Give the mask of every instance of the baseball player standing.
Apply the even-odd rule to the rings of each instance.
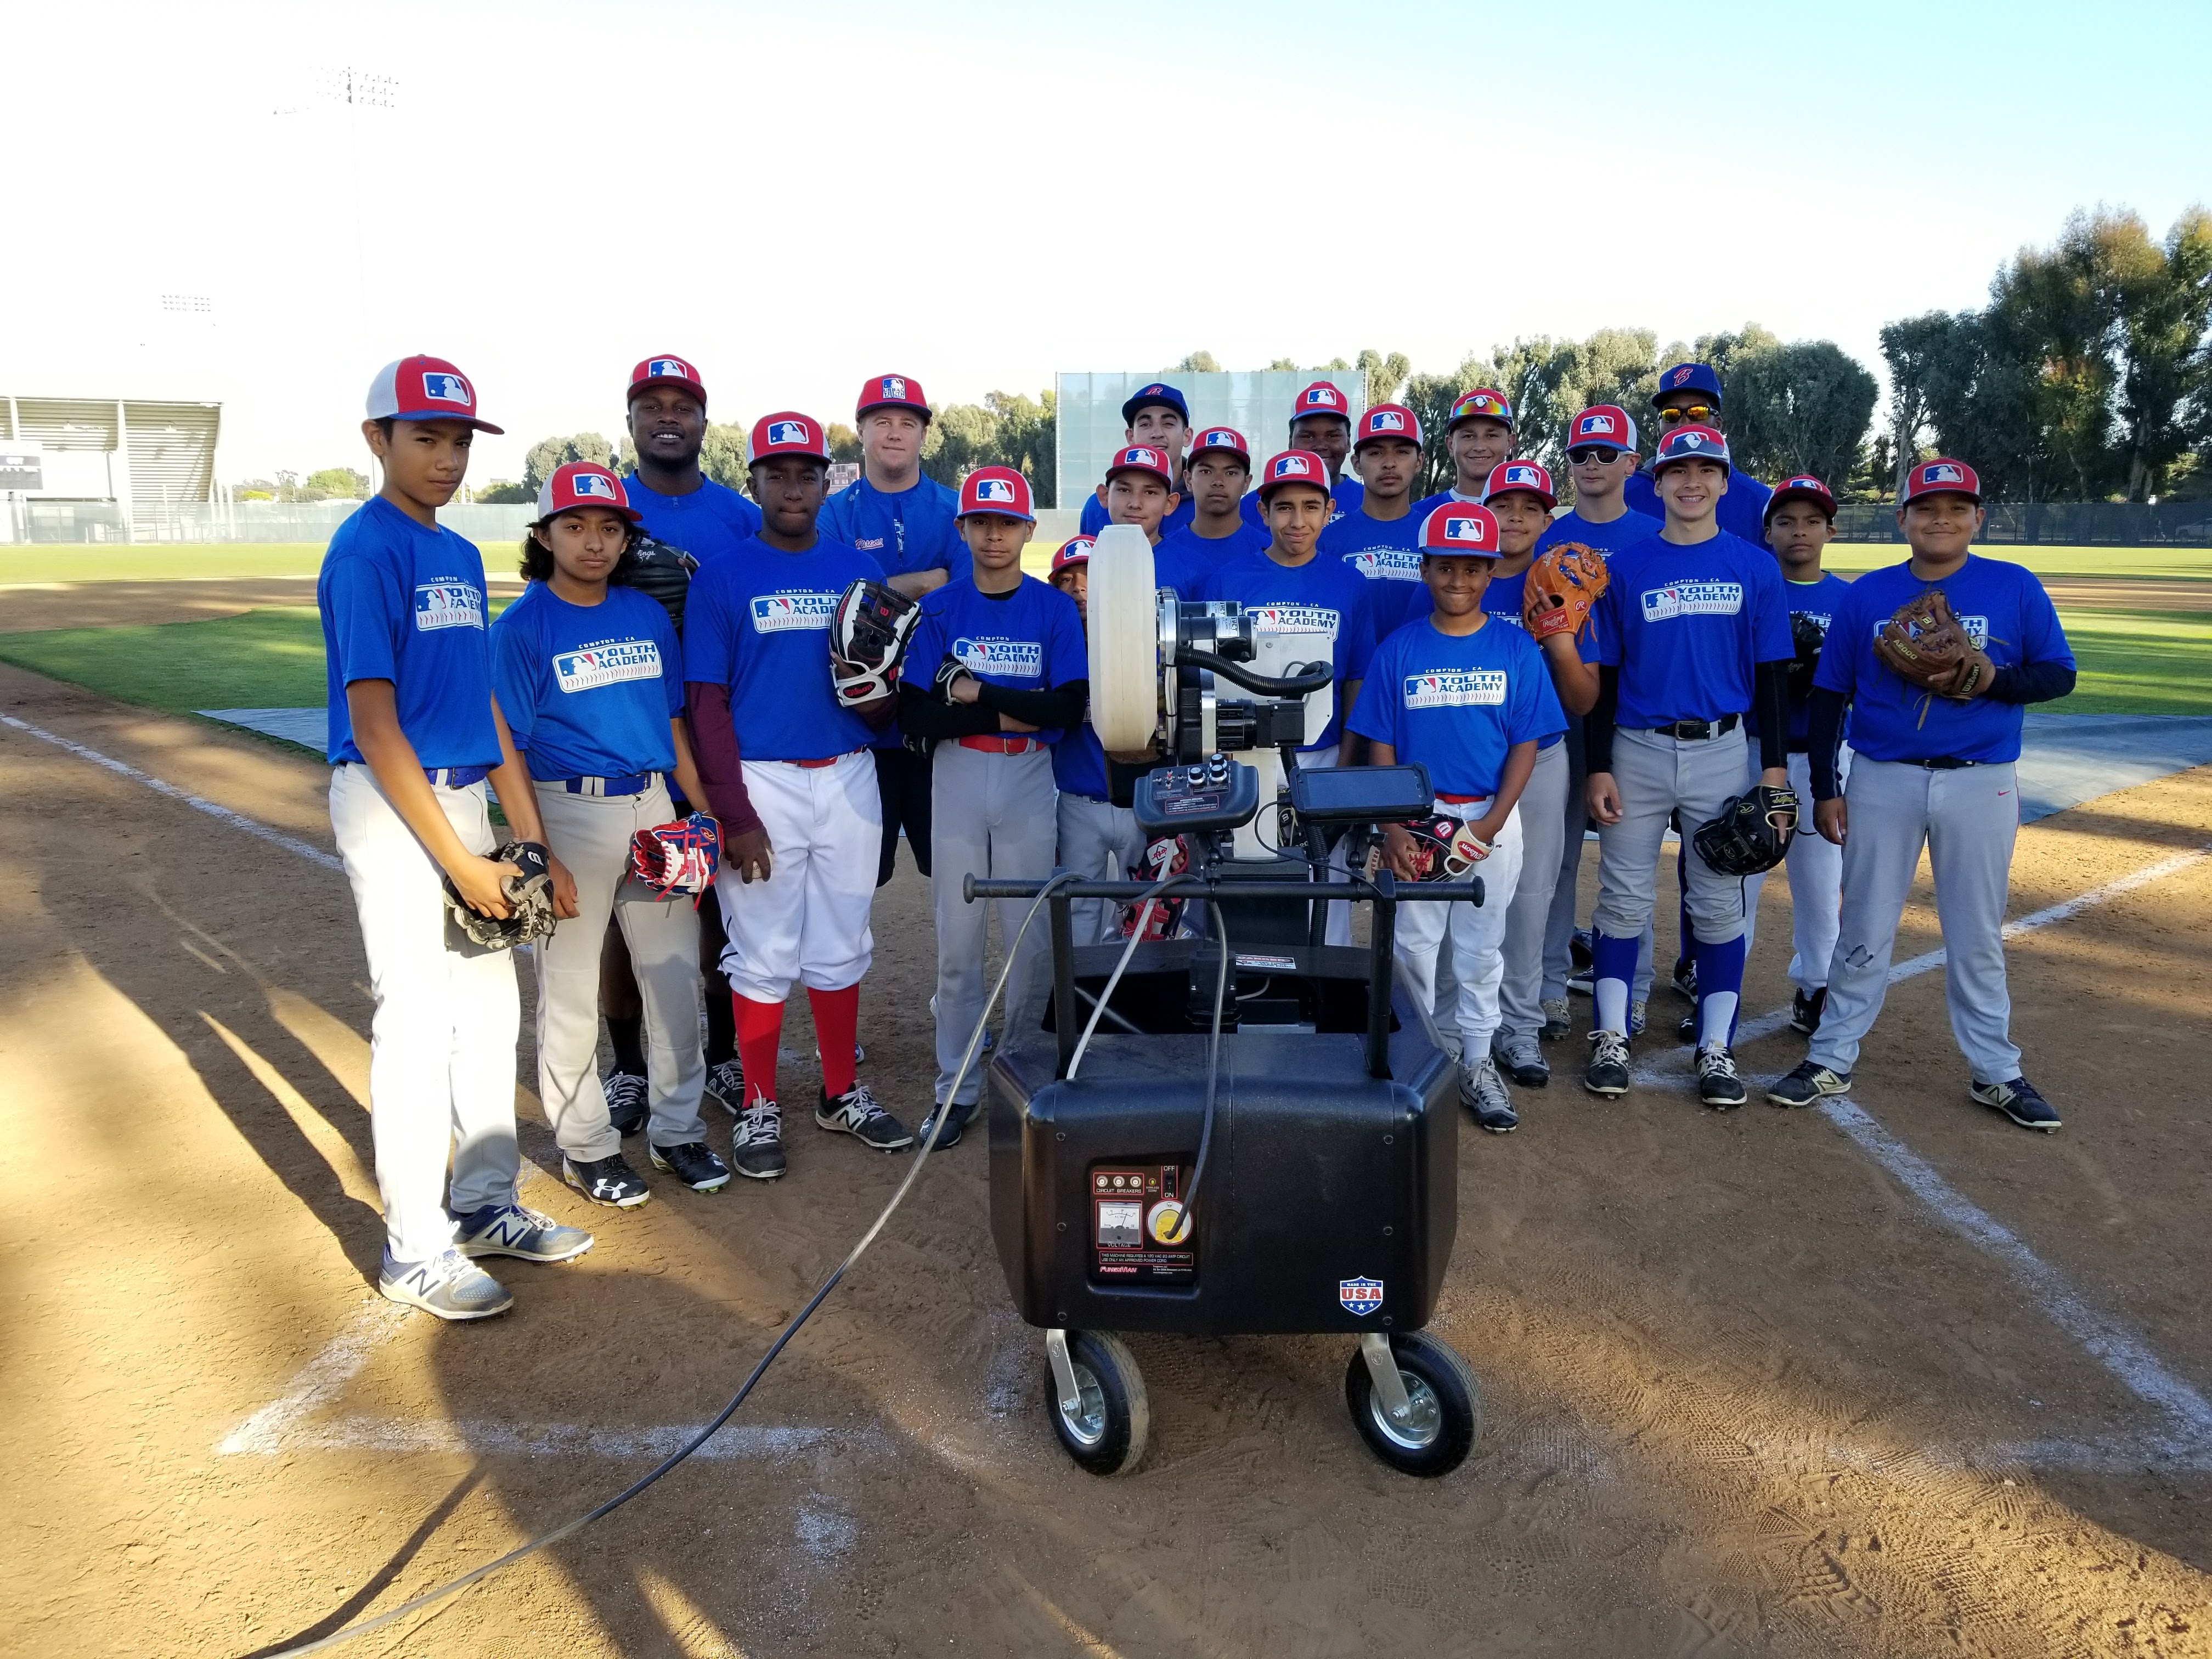
[[[1413,512],[1423,521],[1436,507],[1452,502],[1481,501],[1486,483],[1492,471],[1510,458],[1515,420],[1509,402],[1500,392],[1486,387],[1467,391],[1454,402],[1445,429],[1446,448],[1455,471],[1452,485],[1415,503]]]
[[[1385,828],[1386,848],[1395,873],[1409,881],[1448,874],[1480,873],[1492,899],[1480,905],[1415,903],[1399,908],[1395,948],[1419,1000],[1433,1007],[1437,951],[1449,935],[1457,989],[1453,1018],[1461,1042],[1461,1095],[1481,1127],[1504,1133],[1517,1127],[1517,1115],[1492,1058],[1508,905],[1521,872],[1522,832],[1516,808],[1543,739],[1563,732],[1565,722],[1540,652],[1528,635],[1484,610],[1483,592],[1498,556],[1498,523],[1485,507],[1455,502],[1433,510],[1420,530],[1423,575],[1434,606],[1381,641],[1347,725],[1370,741],[1374,764],[1419,763],[1429,771],[1437,817],[1465,827],[1446,832],[1475,860],[1467,872],[1437,869],[1437,852],[1421,848],[1402,824]]]
[[[1588,805],[1600,828],[1600,890],[1593,933],[1594,1027],[1585,1088],[1613,1097],[1628,1090],[1627,1001],[1641,934],[1651,917],[1661,846],[1670,815],[1679,813],[1686,836],[1742,790],[1748,758],[1744,715],[1757,706],[1762,783],[1786,787],[1787,668],[1793,656],[1782,577],[1772,555],[1719,529],[1715,515],[1730,481],[1725,439],[1711,427],[1680,426],[1662,438],[1652,465],[1668,515],[1661,534],[1613,555],[1608,586],[1593,615],[1601,687],[1585,727]],[[1689,849],[1683,865],[1696,936],[1699,1024],[1696,1063],[1702,1101],[1716,1109],[1739,1106],[1747,1097],[1729,1048],[1743,970],[1745,915],[1741,884]]]
[[[1162,452],[1170,464],[1166,477],[1170,499],[1159,531],[1161,536],[1183,529],[1192,523],[1196,506],[1183,480],[1185,451],[1190,437],[1190,419],[1185,395],[1173,386],[1155,382],[1139,389],[1121,406],[1125,422],[1125,451],[1139,448]],[[1113,519],[1109,504],[1103,495],[1085,501],[1079,522],[1080,534],[1094,537],[1110,522],[1126,521]]]
[[[870,721],[890,716],[891,697],[854,708],[841,706],[833,687],[826,639],[842,596],[854,580],[882,581],[883,569],[869,555],[828,538],[817,527],[830,454],[821,425],[804,414],[783,411],[755,422],[749,447],[752,488],[765,516],[762,533],[737,556],[708,566],[690,590],[684,643],[687,698],[699,774],[726,840],[717,890],[729,940],[722,964],[732,988],[746,1097],[732,1138],[734,1168],[751,1179],[775,1179],[787,1168],[775,1082],[783,1005],[794,981],[805,984],[817,1035],[822,1079],[815,1122],[886,1152],[910,1146],[913,1137],[854,1076],[859,988],[873,955],[869,919],[881,836]]]
[[[1929,858],[1946,956],[1946,997],[1954,1036],[1971,1067],[1971,1097],[2027,1128],[2057,1130],[2061,1115],[2021,1074],[2020,1050],[2012,1043],[2002,929],[2020,806],[2015,772],[2026,705],[2068,695],[2075,682],[2075,664],[2047,592],[2025,568],[1972,554],[1970,545],[1984,524],[1978,475],[1965,462],[1941,458],[1911,469],[1897,516],[1912,550],[1909,562],[1859,577],[1842,595],[1816,673],[1810,714],[1810,765],[1820,834],[1843,848],[1841,918],[1823,1012],[1807,1059],[1768,1093],[1777,1105],[1800,1106],[1847,1091],[1861,1044],[1881,1007],[1899,919],[1924,847]],[[1940,694],[1909,683],[1876,653],[1875,641],[1898,609],[1933,589],[1942,595],[1971,647],[1951,687]],[[1847,787],[1838,782],[1836,759],[1846,708],[1854,752]]]
[[[1711,365],[1693,362],[1673,365],[1661,374],[1653,402],[1663,434],[1684,425],[1703,425],[1717,431],[1724,431],[1720,379]],[[1758,546],[1763,538],[1762,516],[1769,496],[1768,486],[1731,466],[1728,487],[1718,517],[1719,528]],[[1663,516],[1655,473],[1637,472],[1624,481],[1623,498],[1628,510],[1655,517]]]
[[[1068,595],[1023,573],[1019,561],[1035,526],[1029,483],[1018,471],[993,465],[973,471],[963,483],[960,526],[972,557],[973,575],[929,594],[909,639],[899,708],[902,730],[933,744],[933,820],[949,879],[933,884],[933,908],[938,941],[935,1107],[945,1116],[936,1146],[956,1145],[981,1096],[981,1068],[971,1066],[956,1097],[953,1084],[984,1005],[985,907],[966,902],[949,872],[1004,878],[1052,868],[1058,831],[1051,746],[1083,723],[1088,695],[1087,653],[1081,619]],[[1040,1016],[1047,934],[1033,927],[1009,975],[1001,1028],[1010,1037],[1033,1027]],[[998,905],[1002,939],[1010,950],[1028,905],[1010,900]]]
[[[1426,615],[1430,598],[1423,580],[1422,519],[1413,513],[1411,490],[1421,465],[1423,437],[1417,415],[1404,404],[1380,404],[1367,409],[1357,423],[1352,461],[1364,484],[1359,507],[1345,512],[1324,530],[1319,548],[1323,557],[1340,560],[1371,585],[1370,601],[1379,639],[1417,615]]]
[[[1364,491],[1358,478],[1342,477],[1342,469],[1352,448],[1352,421],[1349,399],[1332,381],[1316,380],[1303,389],[1294,401],[1288,428],[1288,450],[1318,455],[1325,464],[1331,501],[1330,521],[1358,509]],[[1240,508],[1248,522],[1263,532],[1270,529],[1259,492],[1246,495]]]
[[[479,418],[473,386],[450,362],[418,355],[387,365],[371,383],[362,433],[382,471],[381,489],[337,529],[321,566],[317,591],[325,652],[331,824],[360,919],[374,1002],[369,1087],[376,1174],[387,1232],[377,1285],[381,1295],[452,1321],[486,1317],[510,1308],[513,1296],[471,1259],[492,1255],[557,1262],[589,1250],[592,1236],[520,1206],[513,1093],[520,999],[511,957],[453,942],[441,876],[480,914],[501,918],[510,912],[500,884],[515,866],[496,862],[484,780],[495,779],[507,822],[519,839],[542,842],[544,832],[527,770],[516,751],[492,690],[483,562],[476,547],[435,521],[463,481],[474,432],[501,430]],[[574,915],[574,884],[555,863],[556,911]],[[443,1201],[451,1158],[451,1212]]]
[[[1243,435],[1231,428],[1213,426],[1197,434],[1183,472],[1185,495],[1194,508],[1189,522],[1182,528],[1162,535],[1155,548],[1156,584],[1185,596],[1194,592],[1198,583],[1216,568],[1241,553],[1259,551],[1266,544],[1266,533],[1246,521],[1239,510],[1252,477],[1249,450]]]
[[[698,926],[691,904],[657,896],[629,877],[631,836],[672,821],[671,776],[690,800],[705,801],[683,724],[684,695],[678,633],[659,602],[610,578],[626,574],[636,515],[614,474],[585,462],[560,466],[543,487],[522,565],[530,586],[491,628],[494,684],[538,791],[549,846],[576,880],[576,920],[538,945],[536,1023],[540,1098],[562,1155],[562,1178],[592,1203],[626,1209],[647,1201],[650,1191],[623,1157],[595,1065],[602,939],[611,921],[621,930],[641,988],[651,1090],[649,1142],[653,1164],[698,1191],[716,1191],[730,1181],[729,1169],[707,1146],[699,1109],[704,1074],[698,1019]]]
[[[1099,880],[1125,880],[1144,859],[1149,839],[1136,823],[1132,808],[1134,780],[1146,769],[1109,760],[1091,723],[1087,708],[1083,720],[1068,728],[1052,749],[1054,776],[1057,787],[1058,866]],[[1093,539],[1079,537],[1064,544],[1053,556],[1050,584],[1069,596],[1087,630],[1087,570]],[[1074,944],[1107,943],[1116,909],[1104,900],[1075,900],[1071,908]]]

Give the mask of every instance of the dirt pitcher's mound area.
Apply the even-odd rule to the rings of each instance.
[[[877,1250],[799,1339],[727,1434],[627,1510],[358,1651],[380,1654],[1655,1655],[2202,1654],[2212,1650],[2212,1386],[2206,1091],[2212,770],[2103,798],[2022,832],[2014,915],[2093,897],[2012,944],[2014,1030],[2067,1127],[2036,1137],[1968,1103],[1936,971],[1901,980],[1863,1061],[1850,1111],[1705,1113],[1680,1085],[1669,991],[1637,1057],[1652,1081],[1609,1106],[1576,1087],[1577,1038],[1511,1138],[1461,1137],[1462,1233],[1437,1325],[1482,1379],[1490,1427],[1459,1473],[1428,1484],[1385,1472],[1346,1421],[1343,1340],[1135,1340],[1152,1392],[1153,1449],[1133,1478],[1101,1482],[1067,1463],[1045,1424],[1042,1342],[1012,1316],[989,1243],[981,1137],[941,1155]],[[369,1003],[347,888],[330,869],[13,724],[0,724],[1,1271],[7,1296],[0,1430],[14,1483],[0,1534],[11,1650],[45,1655],[241,1655],[322,1632],[439,1583],[605,1497],[714,1409],[906,1167],[811,1126],[811,1033],[796,1012],[786,1037],[790,1176],[703,1198],[662,1182],[642,1211],[617,1216],[538,1176],[525,1197],[599,1233],[598,1249],[568,1267],[505,1267],[518,1307],[480,1327],[447,1328],[373,1298],[380,1236],[364,1098]],[[0,712],[327,849],[313,764],[6,670]],[[927,1108],[931,944],[924,885],[905,866],[878,907],[878,958],[863,1000],[867,1078],[910,1123]],[[1787,894],[1770,882],[1747,1016],[1786,1006]],[[1803,1052],[1787,1031],[1746,1041],[1746,1068],[1770,1079]],[[1924,890],[1908,915],[1900,963],[1937,944]],[[525,1152],[557,1167],[526,1093]]]

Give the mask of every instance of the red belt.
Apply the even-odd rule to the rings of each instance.
[[[1434,797],[1437,801],[1450,805],[1467,805],[1492,799],[1491,795],[1466,795],[1437,792]]]
[[[1045,746],[1039,739],[1024,736],[1006,735],[1001,736],[974,735],[959,738],[957,741],[961,747],[982,752],[1013,755],[1028,753]]]
[[[861,751],[856,750],[839,755],[820,759],[799,760],[788,763],[804,769],[818,769],[833,766],[852,755]]]

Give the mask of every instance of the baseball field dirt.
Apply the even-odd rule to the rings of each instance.
[[[2014,1028],[2065,1130],[2034,1136],[1970,1103],[1935,971],[1896,984],[1845,1109],[1705,1113],[1680,1083],[1669,991],[1637,1057],[1650,1080],[1613,1106],[1572,1086],[1580,1036],[1550,1051],[1565,1074],[1521,1100],[1519,1134],[1460,1138],[1461,1236],[1437,1324],[1481,1378],[1490,1422],[1468,1464],[1432,1484],[1394,1476],[1364,1453],[1344,1413],[1342,1340],[1133,1340],[1152,1391],[1153,1447],[1133,1478],[1101,1482],[1066,1462],[1045,1423],[1042,1343],[1014,1318],[989,1244],[981,1138],[939,1155],[876,1251],[804,1332],[727,1434],[625,1511],[353,1652],[386,1655],[2190,1655],[2212,1652],[2212,1240],[2203,1223],[2212,1162],[2201,1060],[2212,1039],[2212,768],[2105,797],[2024,830],[2014,873]],[[324,769],[275,748],[0,667],[0,1443],[16,1485],[0,1519],[8,1650],[46,1655],[247,1655],[325,1632],[445,1580],[608,1495],[715,1408],[906,1166],[794,1121],[790,1176],[705,1198],[663,1184],[637,1212],[599,1211],[540,1175],[525,1200],[598,1231],[598,1248],[569,1267],[511,1266],[512,1315],[457,1328],[380,1304],[369,1289],[380,1242],[364,1102],[369,1006],[349,893],[328,860]],[[925,886],[905,865],[878,908],[878,958],[863,997],[864,1075],[911,1122],[927,1101],[930,935]],[[1770,883],[1746,1009],[1786,1006],[1787,885]],[[526,1157],[556,1165],[533,1097],[526,988],[519,1098]],[[811,1032],[793,1008],[784,1098],[812,1093]],[[1785,1029],[1741,1050],[1762,1082],[1803,1052]],[[1938,945],[1924,886],[1907,914],[1900,963]],[[240,817],[224,818],[146,785],[150,776]]]

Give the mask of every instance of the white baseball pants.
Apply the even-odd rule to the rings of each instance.
[[[734,993],[753,1001],[784,1002],[795,981],[822,991],[842,990],[860,981],[873,956],[870,915],[880,853],[881,808],[871,751],[861,749],[820,768],[774,761],[741,761],[747,789],[770,842],[772,873],[768,880],[744,883],[726,865],[715,883],[728,939],[721,965]]]
[[[1407,902],[1396,908],[1395,954],[1406,969],[1416,1000],[1436,1015],[1447,1036],[1455,1029],[1465,1060],[1473,1064],[1486,1055],[1499,1020],[1499,987],[1504,967],[1500,947],[1507,931],[1511,895],[1516,890],[1523,860],[1522,823],[1517,802],[1486,858],[1473,868],[1485,884],[1486,901],[1480,907],[1467,902]],[[1436,1006],[1438,956],[1448,936],[1456,995],[1450,1011]],[[1434,803],[1434,811],[1472,822],[1489,810],[1489,799],[1462,804]]]
[[[1554,893],[1562,867],[1566,819],[1565,808],[1569,770],[1565,740],[1538,752],[1534,769],[1516,808],[1522,836],[1520,875],[1507,902],[1503,940],[1498,1028],[1506,1036],[1536,1040],[1545,1022],[1540,1002],[1545,992],[1544,951]],[[1502,893],[1490,902],[1506,902]]]
[[[1129,878],[1129,871],[1141,863],[1148,840],[1136,825],[1132,811],[1092,797],[1062,792],[1057,799],[1058,866],[1079,872],[1085,879],[1119,881]],[[1071,902],[1073,944],[1079,947],[1118,940],[1118,906],[1105,900],[1078,900]]]

